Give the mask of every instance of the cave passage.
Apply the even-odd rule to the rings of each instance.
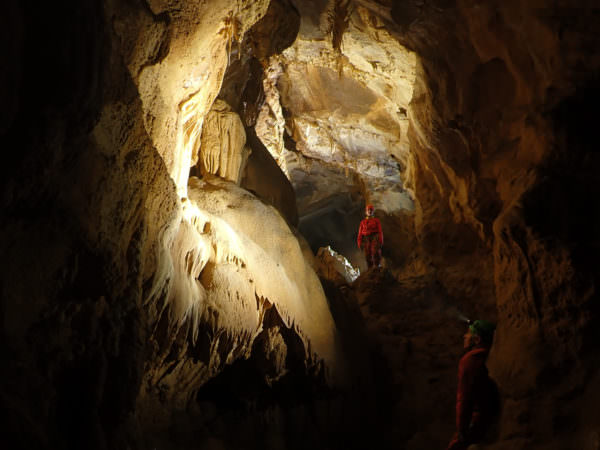
[[[347,23],[343,35],[343,51],[332,46],[332,39],[327,27],[318,23],[327,17],[325,2],[320,17],[312,5],[298,2],[285,12],[272,4],[266,16],[251,28],[235,50],[235,58],[230,58],[218,98],[207,118],[198,114],[199,125],[185,126],[193,130],[204,126],[201,137],[199,171],[193,168],[194,173],[215,173],[233,180],[281,210],[292,225],[297,226],[315,254],[322,247],[330,246],[351,261],[354,266],[366,269],[365,259],[355,246],[357,229],[367,203],[373,204],[389,232],[401,228],[404,244],[398,255],[392,250],[386,253],[395,258],[406,258],[414,237],[409,232],[414,212],[413,192],[404,187],[410,184],[408,168],[411,160],[408,132],[410,125],[408,114],[416,77],[417,55],[403,47],[390,32],[369,28],[368,21],[382,22],[382,18],[368,9],[357,8],[344,19]],[[224,110],[230,117],[239,111],[246,133],[236,124],[236,131],[227,131],[230,149],[222,144],[222,132],[227,128]],[[236,167],[242,167],[240,174],[225,174],[233,156]],[[273,41],[268,45],[258,39],[268,34]],[[271,157],[278,165],[266,171]],[[273,189],[284,190],[282,194],[274,194]],[[286,32],[279,34],[285,25]]]
[[[479,447],[485,450],[598,450],[600,439],[599,295],[600,211],[598,207],[600,159],[595,134],[600,68],[600,9],[593,1],[449,0],[156,0],[133,2],[68,0],[60,4],[7,0],[0,18],[0,51],[5,63],[0,74],[0,139],[5,148],[0,185],[0,421],[1,438],[17,450],[366,449],[444,449],[454,432],[459,359],[463,353],[464,318],[489,320],[497,326],[485,367],[498,389],[501,408]],[[367,203],[373,204],[385,235],[383,268],[368,271],[356,244],[357,229]],[[361,270],[360,277],[341,255]]]

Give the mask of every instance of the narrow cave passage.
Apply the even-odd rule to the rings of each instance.
[[[416,247],[414,191],[406,189],[418,158],[411,154],[409,111],[417,74],[417,57],[388,33],[377,33],[364,22],[383,19],[362,9],[350,15],[343,54],[332,48],[329,35],[316,24],[313,10],[296,10],[268,14],[239,42],[234,59],[230,58],[220,91],[208,114],[201,118],[197,164],[192,167],[186,195],[211,217],[211,227],[218,231],[216,217],[225,218],[215,205],[222,201],[214,176],[236,183],[279,212],[292,227],[297,227],[313,254],[328,244],[363,270],[367,268],[362,254],[356,249],[356,233],[366,203],[374,203],[386,231],[385,270],[365,275],[350,288],[331,267],[316,266],[336,328],[348,388],[332,389],[315,361],[305,363],[306,351],[275,307],[266,311],[262,329],[249,350],[249,359],[233,360],[199,390],[192,418],[202,423],[201,439],[212,439],[232,448],[256,447],[291,448],[362,448],[373,444],[380,448],[394,448],[407,442],[415,449],[444,444],[452,433],[453,387],[447,382],[454,379],[462,331],[458,306]],[[257,38],[266,34],[280,21],[297,26],[298,36],[275,36],[268,45]],[[244,212],[242,223],[231,217],[228,223],[235,229],[244,229],[254,217]],[[217,269],[210,266],[199,279],[203,286],[209,285]],[[472,311],[484,311],[493,316],[489,301],[487,305],[459,305]],[[271,233],[270,215],[260,216],[262,234]],[[225,252],[229,244],[222,233],[213,245]],[[252,255],[241,253],[240,261],[252,268]],[[231,342],[218,351],[220,355],[236,349]],[[192,438],[186,433],[177,438],[182,446]],[[227,426],[237,430],[231,435],[221,431]],[[200,192],[211,184],[210,194]],[[233,280],[222,271],[222,279]]]

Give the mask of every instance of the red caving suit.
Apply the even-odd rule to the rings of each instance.
[[[383,244],[383,235],[381,225],[379,219],[372,217],[367,217],[361,221],[359,228],[357,241],[358,247],[363,249],[367,262],[369,268],[373,266],[379,266],[381,259],[381,247]]]
[[[465,354],[459,362],[457,395],[456,402],[456,422],[457,432],[448,446],[447,450],[464,450],[471,444],[480,440],[491,417],[494,413],[496,402],[494,396],[494,385],[488,374],[485,362],[490,349],[483,347],[476,347]],[[459,433],[461,434],[464,440],[459,440]]]

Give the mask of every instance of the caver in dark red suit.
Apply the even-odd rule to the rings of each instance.
[[[379,267],[381,260],[381,248],[383,244],[383,235],[381,225],[379,220],[373,216],[374,212],[374,208],[373,205],[367,205],[366,210],[366,217],[361,221],[358,233],[357,242],[359,249],[363,249],[367,262],[368,267]]]
[[[485,365],[494,332],[494,325],[486,321],[477,320],[469,327],[469,331],[464,335],[464,347],[470,350],[460,359],[458,373],[458,382],[456,402],[456,423],[457,431],[446,450],[464,450],[471,444],[480,441],[496,411],[497,405],[497,393],[493,381],[489,378],[488,371]]]

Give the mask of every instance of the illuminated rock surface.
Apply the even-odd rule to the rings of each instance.
[[[353,267],[346,258],[332,250],[331,247],[321,247],[316,256],[318,262],[317,273],[322,277],[337,283],[342,282],[350,284],[356,280],[360,274],[360,270]]]
[[[183,204],[182,218],[171,243],[170,267],[164,278],[170,289],[169,299],[170,307],[161,320],[172,320],[169,331],[172,346],[157,355],[154,369],[147,373],[144,382],[148,395],[139,399],[140,409],[152,422],[165,415],[159,407],[151,408],[154,398],[167,398],[175,404],[187,405],[205,383],[239,358],[259,357],[274,365],[273,369],[264,374],[269,382],[282,376],[290,369],[285,365],[291,335],[295,340],[289,352],[297,352],[294,357],[304,362],[306,370],[314,371],[332,385],[344,385],[346,381],[336,328],[320,283],[314,271],[304,256],[301,245],[278,212],[231,182],[212,177],[191,178],[188,188],[189,198]],[[164,337],[160,333],[153,336],[152,342],[160,349]],[[189,334],[188,340],[176,342],[180,331]],[[260,349],[266,340],[268,350]]]
[[[224,102],[216,100],[206,118],[203,124],[201,138],[198,143],[200,147],[199,161],[200,173],[205,174],[214,174],[238,184],[241,180],[241,176],[246,164],[250,151],[246,146],[246,137],[244,127],[238,115]]]
[[[462,331],[458,313],[497,320],[498,330],[488,365],[499,388],[503,407],[487,449],[598,449],[600,378],[598,370],[598,256],[600,228],[596,115],[600,66],[598,8],[593,2],[507,1],[243,0],[31,3],[10,0],[3,8],[0,134],[5,150],[1,171],[0,366],[3,437],[16,449],[349,448],[442,448],[454,426],[453,397]],[[316,277],[306,243],[314,249],[328,245],[360,267],[355,235],[365,202],[373,202],[384,227],[386,271],[365,273],[351,286]]]

